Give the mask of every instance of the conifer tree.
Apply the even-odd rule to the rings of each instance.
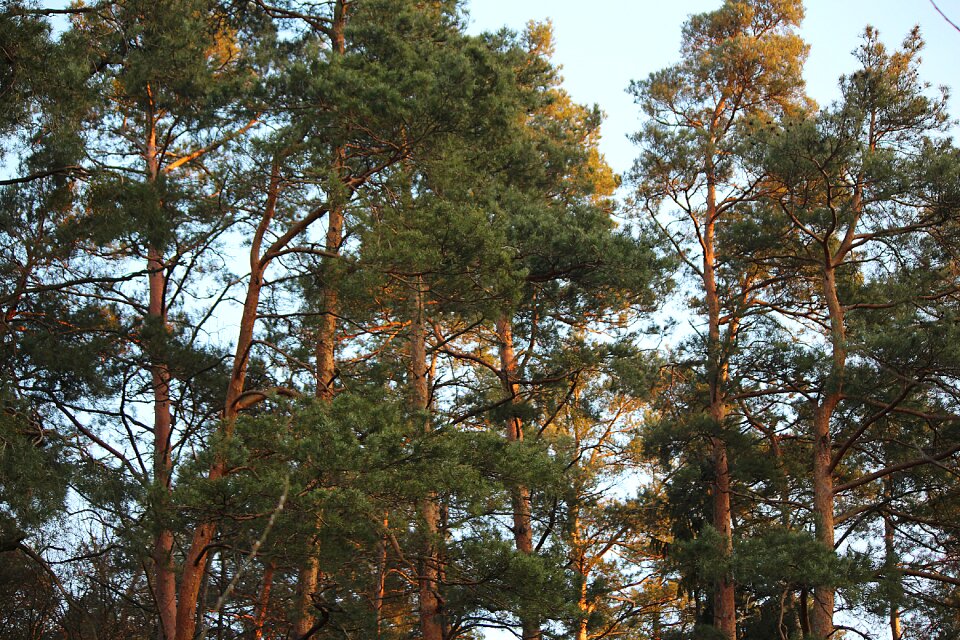
[[[631,91],[651,120],[635,139],[644,149],[634,168],[638,200],[673,251],[694,275],[706,318],[702,374],[713,470],[711,523],[723,547],[722,557],[729,557],[734,545],[731,524],[731,476],[728,441],[736,430],[730,398],[730,362],[755,275],[734,269],[727,247],[721,245],[718,234],[744,203],[755,197],[759,182],[737,165],[734,154],[744,124],[757,115],[790,113],[804,105],[800,69],[807,49],[794,31],[803,16],[802,3],[790,0],[727,2],[714,12],[692,16],[683,28],[682,61],[631,85]],[[736,618],[733,576],[722,571],[714,587],[714,626],[727,639],[736,638]]]
[[[884,444],[881,467],[872,472],[858,472],[868,461],[851,462],[856,454],[872,448],[871,439],[898,438],[878,432],[904,403],[923,401],[928,377],[919,360],[903,359],[879,336],[895,334],[924,342],[925,323],[910,310],[918,296],[938,294],[909,275],[918,257],[911,248],[924,232],[946,222],[955,204],[950,165],[957,156],[947,143],[936,139],[946,123],[945,102],[924,96],[917,69],[922,41],[914,30],[899,51],[888,52],[873,29],[868,29],[857,55],[862,68],[842,80],[843,100],[814,117],[788,121],[767,153],[771,174],[783,188],[775,204],[789,231],[781,234],[781,254],[802,277],[806,290],[791,289],[790,317],[818,323],[827,345],[813,367],[790,374],[808,390],[809,406],[800,410],[812,426],[812,487],[817,540],[832,552],[837,544],[836,527],[851,516],[837,513],[837,500],[849,492],[917,463]],[[815,638],[827,638],[834,632],[835,588],[830,582],[817,586],[811,618],[811,632]],[[935,437],[923,443],[928,460],[941,460],[956,453],[955,448]],[[904,291],[893,283],[900,278],[910,278],[916,291]],[[898,382],[889,384],[883,370],[895,372]],[[871,360],[879,369],[868,375]]]

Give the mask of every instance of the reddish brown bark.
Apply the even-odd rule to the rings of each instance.
[[[519,404],[519,386],[517,382],[518,364],[514,347],[511,318],[502,315],[496,322],[496,331],[499,343],[500,375],[505,392],[511,397],[511,405]],[[523,554],[533,554],[533,537],[531,507],[531,495],[529,487],[519,485],[512,490],[513,531],[516,548]],[[506,438],[510,442],[522,441],[524,437],[522,420],[518,417],[514,416],[508,419],[506,426]],[[523,640],[538,640],[542,637],[539,620],[526,618],[521,621]]]
[[[822,274],[822,293],[826,301],[831,324],[832,370],[826,381],[823,395],[814,409],[813,475],[814,507],[817,540],[833,553],[835,546],[835,516],[831,422],[834,411],[842,396],[842,380],[846,357],[844,313],[837,296],[835,274],[829,250],[825,247],[826,262]],[[834,633],[835,590],[832,585],[822,585],[815,588],[811,624],[813,638],[822,639],[830,637]]]
[[[842,384],[847,353],[844,311],[837,294],[834,266],[829,248],[825,243],[824,250],[826,258],[822,273],[822,294],[827,304],[831,327],[832,370],[825,383],[825,389],[814,413],[813,478],[814,500],[814,515],[816,519],[816,538],[832,553],[835,548],[835,508],[831,422],[833,414],[842,397]],[[812,636],[818,640],[828,638],[834,633],[835,589],[832,585],[822,585],[815,588],[811,624]]]
[[[579,586],[578,593],[578,607],[581,613],[581,616],[577,623],[576,636],[576,640],[589,640],[588,630],[590,603],[588,602],[587,583],[585,575]]]
[[[264,627],[268,613],[271,590],[276,566],[274,562],[270,561],[266,566],[264,571],[263,580],[260,593],[257,600],[254,619],[254,636],[255,640],[261,640],[263,636]]]
[[[152,353],[151,358],[151,381],[154,398],[154,428],[153,463],[154,481],[160,488],[160,503],[156,505],[158,520],[163,523],[169,517],[166,513],[170,505],[172,470],[171,444],[172,428],[172,418],[170,404],[170,388],[171,378],[169,368],[162,354]],[[160,622],[160,637],[164,640],[173,640],[176,632],[177,603],[176,596],[176,577],[173,557],[174,537],[172,531],[161,526],[155,536],[152,553],[153,565],[153,590],[157,605]],[[148,305],[147,314],[148,324],[155,330],[166,331],[167,323],[165,266],[160,248],[149,245],[147,257],[148,287]],[[156,137],[156,122],[151,101],[148,105],[147,114],[146,144],[144,150],[147,181],[152,184],[158,180],[160,163]]]
[[[578,581],[577,594],[577,606],[580,614],[577,624],[575,634],[576,640],[588,640],[588,627],[589,617],[593,610],[593,606],[589,599],[588,586],[591,571],[586,555],[586,544],[582,537],[580,515],[578,506],[571,506],[570,521],[570,557],[572,568],[576,572]]]
[[[323,280],[322,305],[317,339],[316,360],[317,397],[322,401],[330,402],[335,394],[337,327],[337,318],[339,297],[337,286],[330,276],[331,263],[339,253],[342,242],[344,216],[342,207],[331,207],[328,216],[328,227],[326,235],[326,250],[330,255],[323,258],[322,268]],[[305,634],[315,625],[315,620],[312,596],[316,591],[320,575],[320,568],[317,554],[318,550],[314,547],[310,552],[299,574],[298,581],[298,611],[295,631],[300,636]]]
[[[814,420],[814,509],[816,520],[816,539],[832,552],[834,550],[835,536],[833,478],[829,468],[831,455],[830,418],[831,410],[822,406],[817,408]],[[835,590],[830,584],[815,587],[811,626],[813,637],[819,639],[829,637],[833,632],[833,617],[835,605]]]
[[[730,489],[730,476],[726,443],[715,437],[712,441],[715,477],[713,491],[714,526],[723,541],[725,557],[729,558],[732,554],[732,539]],[[734,585],[732,575],[728,572],[715,583],[714,604],[714,626],[727,638],[736,639],[736,618]]]
[[[886,563],[888,567],[893,567],[897,561],[895,546],[895,528],[893,523],[892,516],[888,513],[884,513],[884,536]],[[891,632],[891,640],[901,640],[902,636],[902,629],[899,606],[892,600],[889,605],[889,611],[888,620]],[[892,498],[892,482],[888,477],[884,483],[884,498],[889,502]]]
[[[721,338],[721,303],[715,275],[717,260],[715,245],[715,225],[717,218],[716,189],[712,163],[708,161],[707,178],[708,187],[707,194],[706,211],[701,240],[703,252],[702,270],[705,299],[708,313],[707,359],[708,363],[709,413],[718,431],[722,431],[728,414],[727,398],[725,389],[728,371]],[[731,556],[733,547],[732,534],[732,516],[730,496],[730,472],[726,443],[722,437],[715,436],[711,438],[712,456],[714,465],[713,496],[713,527],[721,537],[724,553],[727,558]],[[714,627],[728,640],[736,640],[736,609],[733,577],[728,571],[714,584]]]
[[[387,532],[389,525],[389,517],[385,515],[382,524],[384,532],[378,543],[377,552],[377,570],[374,597],[375,613],[376,617],[375,624],[377,638],[382,637],[384,617],[384,608],[386,596],[386,585],[388,554],[388,549]]]
[[[251,273],[243,308],[231,375],[226,392],[222,428],[227,437],[231,436],[238,411],[237,402],[244,390],[247,367],[253,342],[253,333],[258,313],[258,305],[263,282],[263,275],[270,261],[260,256],[264,236],[274,216],[280,189],[279,163],[275,162],[272,168],[265,209],[252,242],[250,252]],[[200,524],[194,531],[184,563],[179,591],[176,640],[193,640],[196,631],[198,595],[205,571],[208,550],[216,534],[217,528],[216,523],[208,521]],[[217,456],[208,473],[208,480],[215,481],[223,477],[226,472],[225,460]]]
[[[154,397],[154,481],[160,488],[160,502],[157,506],[157,515],[161,522],[166,521],[170,500],[172,469],[171,446],[172,424],[170,405],[170,375],[168,366],[156,357],[151,367],[151,374]],[[175,567],[173,559],[174,537],[172,531],[162,526],[155,536],[152,555],[154,584],[153,589],[159,613],[161,639],[171,640],[175,637],[177,608]],[[148,260],[150,300],[147,315],[160,327],[166,326],[166,312],[164,301],[165,280],[162,263],[158,250],[150,248]]]
[[[331,278],[331,263],[339,253],[343,239],[344,212],[342,206],[332,205],[328,213],[328,224],[325,241],[325,249],[328,254],[321,262],[322,284],[320,318],[316,351],[316,362],[317,398],[329,402],[333,399],[336,374],[337,314],[339,309],[339,295],[338,286]],[[317,589],[320,575],[318,549],[311,548],[298,576],[297,595],[298,599],[295,631],[298,636],[306,635],[315,623],[313,596]],[[347,6],[345,0],[337,0],[334,6],[334,15],[330,33],[332,53],[342,56],[345,51],[345,29]],[[343,149],[336,149],[333,169],[339,174],[343,166]]]

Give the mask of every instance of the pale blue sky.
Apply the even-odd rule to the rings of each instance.
[[[623,174],[630,166],[636,151],[625,137],[639,128],[641,114],[625,91],[630,79],[643,79],[650,73],[678,60],[681,26],[689,14],[716,9],[723,0],[470,0],[471,31],[494,30],[504,26],[519,30],[530,20],[553,20],[556,48],[555,61],[563,66],[564,86],[578,103],[597,104],[608,114],[603,127],[602,150],[615,171]],[[919,24],[927,44],[921,76],[935,86],[944,85],[960,90],[960,33],[944,21],[928,0],[806,0],[806,17],[800,33],[812,47],[805,71],[809,94],[822,105],[838,98],[836,87],[839,76],[856,68],[852,54],[867,23],[876,27],[889,47],[898,45],[914,24]],[[960,23],[960,0],[936,0],[939,7],[956,23]],[[951,102],[951,113],[960,116],[959,97]]]

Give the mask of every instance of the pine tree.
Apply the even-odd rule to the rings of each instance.
[[[648,126],[635,137],[644,150],[634,169],[638,200],[678,257],[694,274],[707,320],[702,352],[705,410],[709,418],[712,465],[712,524],[724,546],[723,556],[729,556],[734,546],[731,525],[731,474],[727,442],[735,431],[729,390],[730,358],[736,347],[746,302],[750,299],[754,274],[729,269],[734,262],[717,235],[742,206],[757,194],[757,180],[737,167],[733,153],[740,140],[739,131],[750,118],[763,114],[789,113],[804,105],[800,68],[807,49],[793,31],[804,14],[800,2],[778,0],[751,2],[728,2],[714,12],[692,16],[684,27],[681,62],[631,85],[631,91],[650,118]],[[732,575],[721,572],[714,587],[714,625],[726,639],[736,638],[735,592]],[[684,224],[680,232],[665,216]]]
[[[916,464],[890,445],[900,437],[881,431],[906,403],[920,401],[926,394],[927,375],[919,360],[898,355],[884,336],[912,337],[920,345],[929,326],[913,313],[914,296],[933,291],[908,275],[919,257],[912,248],[921,235],[943,223],[950,215],[954,190],[942,169],[957,157],[949,145],[935,139],[946,121],[943,101],[925,97],[916,71],[922,40],[914,30],[899,51],[888,53],[874,30],[868,29],[857,56],[863,68],[842,80],[843,100],[814,117],[788,120],[766,152],[771,174],[782,189],[774,204],[787,231],[778,231],[782,271],[797,274],[803,284],[789,290],[793,298],[775,307],[823,334],[824,351],[804,357],[791,374],[792,386],[800,385],[807,400],[797,408],[800,417],[811,424],[813,500],[817,540],[832,553],[837,545],[836,526],[852,516],[837,513],[837,499],[869,483]],[[816,586],[810,633],[820,639],[833,634],[836,576]],[[924,454],[930,460],[943,459],[956,453],[951,446]],[[934,434],[918,434],[925,447],[938,448]],[[907,292],[894,282],[909,277],[915,290]],[[877,445],[879,457],[853,460]],[[884,461],[874,472],[860,471],[874,459]]]

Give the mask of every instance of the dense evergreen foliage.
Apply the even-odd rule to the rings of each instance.
[[[960,636],[960,156],[951,139],[946,97],[921,81],[919,32],[889,51],[868,27],[838,102],[818,108],[804,93],[801,0],[717,0],[717,10],[688,18],[678,62],[629,87],[645,117],[634,168],[622,183],[598,151],[601,110],[574,103],[560,84],[549,25],[531,23],[524,33],[466,34],[464,7],[455,0],[101,0],[54,9],[14,0],[0,10],[0,590],[0,639],[480,638],[493,628],[520,638],[794,640],[851,637],[950,639]]]

